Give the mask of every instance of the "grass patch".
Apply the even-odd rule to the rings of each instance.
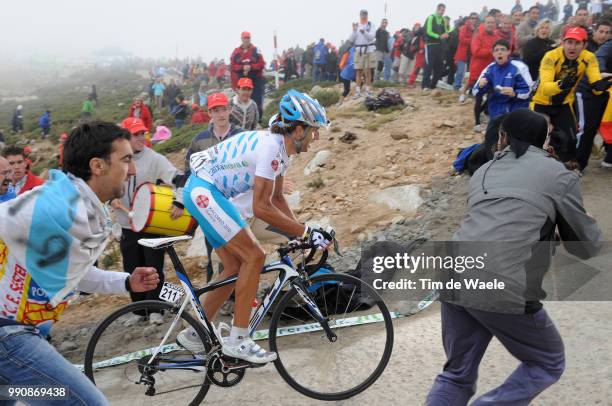
[[[314,190],[317,190],[325,186],[325,184],[322,178],[320,176],[305,185],[308,187]]]
[[[396,111],[400,111],[404,109],[405,109],[406,106],[404,105],[394,105],[396,106],[392,106],[379,109],[374,112],[384,115],[387,115],[392,113]]]
[[[333,105],[337,104],[340,99],[340,94],[334,89],[323,90],[318,92],[313,95],[314,98],[318,100],[320,104],[324,107],[329,107]]]
[[[398,87],[398,84],[389,81],[381,80],[377,80],[372,83],[372,86],[375,88],[383,88],[394,87]]]

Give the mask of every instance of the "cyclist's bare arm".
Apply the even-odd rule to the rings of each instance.
[[[294,214],[284,196],[284,176],[277,176],[274,185],[274,191],[272,197],[272,204],[282,211],[285,215],[297,222],[300,222]]]
[[[256,217],[277,228],[285,233],[296,236],[302,236],[305,231],[305,226],[286,214],[278,207],[272,203],[274,192],[274,181],[256,175],[255,179],[253,193],[253,213]],[[282,186],[280,184],[279,193],[282,193]]]

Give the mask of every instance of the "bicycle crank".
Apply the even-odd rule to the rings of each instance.
[[[220,351],[213,354],[209,354],[207,374],[210,381],[215,385],[221,387],[231,387],[240,383],[244,376],[245,370],[250,364],[241,362],[235,363],[223,358]]]

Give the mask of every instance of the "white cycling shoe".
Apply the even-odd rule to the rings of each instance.
[[[249,337],[248,337],[234,345],[230,345],[226,340],[223,344],[222,349],[223,354],[232,357],[258,364],[262,364],[274,361],[278,358],[276,352],[269,352],[265,350],[257,344]]]
[[[196,332],[193,328],[189,327],[189,328],[183,330],[177,335],[176,340],[177,344],[189,351],[195,354],[201,353],[205,352],[205,347],[200,338]]]

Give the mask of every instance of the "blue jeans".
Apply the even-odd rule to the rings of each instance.
[[[457,69],[455,75],[454,84],[454,88],[455,90],[459,90],[462,86],[463,79],[466,71],[466,67],[467,65],[465,61],[458,61],[456,64]]]
[[[179,129],[185,124],[185,120],[181,119],[175,119],[175,125],[177,129]]]
[[[390,81],[391,77],[391,70],[393,61],[390,53],[387,53],[384,58],[384,62],[383,75],[385,81]]]
[[[323,65],[315,64],[313,70],[313,82],[321,81],[325,80],[325,65]]]
[[[60,400],[50,400],[30,401],[26,404],[37,405],[77,405],[88,406],[109,404],[104,396],[86,376],[58,353],[38,332],[34,327],[19,325],[0,327],[0,385],[35,385],[48,387],[55,386],[62,386],[68,389],[68,398]],[[13,405],[17,402],[0,400],[0,405]]]

